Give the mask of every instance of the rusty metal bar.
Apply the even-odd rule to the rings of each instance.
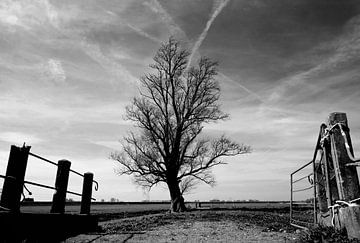
[[[70,169],[70,172],[72,172],[84,178],[84,175],[74,170]],[[94,180],[91,181],[95,184],[95,191],[98,191],[98,182]]]
[[[309,177],[310,176],[314,174],[313,172],[309,174],[296,180],[292,182],[293,184],[304,179]]]
[[[299,225],[300,224],[313,225],[314,225],[314,223],[298,220],[293,220],[289,223],[292,225],[296,227],[297,227],[308,230],[308,227],[303,226]],[[294,224],[296,223],[300,223],[298,224]]]
[[[28,181],[24,181],[25,184],[29,184],[35,186],[41,187],[49,189],[56,190],[56,188],[54,187],[42,184]],[[66,192],[70,194],[76,195],[78,196],[82,196],[82,194],[70,191],[67,190]],[[95,198],[91,198],[92,200],[96,200]],[[1,174],[0,177],[2,177]]]
[[[35,186],[41,187],[49,189],[56,190],[56,188],[51,186],[46,185],[34,182],[28,181],[23,181],[24,184],[29,184]],[[70,191],[67,191],[67,193],[79,196],[82,196],[82,194]],[[8,176],[0,175],[0,178],[6,179],[7,177]],[[95,198],[91,198],[92,200],[96,200]]]
[[[52,161],[38,155],[30,152],[28,154],[34,157],[44,161],[53,165],[58,166],[58,164]],[[84,177],[83,174],[80,173],[74,170],[70,169],[70,173],[71,172],[79,176]],[[98,191],[98,182],[94,180],[93,181],[94,185],[95,183],[95,190]]]
[[[296,190],[293,190],[293,192],[299,192],[303,191],[308,190],[314,187],[313,185],[309,187]]]
[[[300,208],[302,207],[295,209],[293,207],[292,211],[296,213],[304,213],[306,211],[310,210],[310,208]],[[303,210],[300,210],[301,209]]]
[[[292,203],[294,204],[292,205],[308,205],[310,204],[302,201],[296,201]],[[311,202],[311,204],[312,204],[312,203]]]
[[[298,169],[291,173],[291,175],[292,175],[303,169],[312,163],[314,161],[311,161],[307,163]]]
[[[323,144],[323,158],[325,174],[326,186],[326,193],[328,206],[331,205],[332,205],[332,196],[331,191],[330,180],[328,164],[329,163],[327,157],[327,153],[326,146],[327,145]]]
[[[34,157],[44,161],[53,165],[58,166],[57,163],[54,162],[40,156],[32,153],[30,151],[29,154],[30,155]]]
[[[308,224],[312,225],[314,223],[300,220],[291,220],[294,222],[306,224]]]
[[[317,141],[315,148],[315,149],[312,162],[313,162],[313,172],[315,173],[316,168],[315,167],[315,162],[317,155],[318,150],[321,149],[320,140],[321,142],[323,132],[324,130],[327,126],[325,123],[323,123],[320,125],[320,129]],[[316,186],[314,186],[314,200],[313,204],[314,214],[314,223],[317,224],[317,193]],[[316,181],[315,182],[316,184]]]
[[[293,174],[291,174],[290,177],[290,185],[291,189],[290,202],[290,222],[291,224],[292,216],[292,212],[293,196],[293,180],[292,182],[293,178]]]
[[[295,227],[302,228],[300,229],[308,230],[309,228],[302,226],[292,223],[289,224]]]

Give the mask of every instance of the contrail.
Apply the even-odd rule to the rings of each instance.
[[[218,15],[222,10],[228,3],[231,0],[222,0],[219,2],[220,1],[215,1],[214,7],[215,9],[207,22],[205,27],[203,31],[196,42],[192,49],[187,65],[186,69],[188,69],[192,61],[194,55],[197,51],[201,45],[203,41],[206,37],[209,30],[213,22]]]
[[[218,72],[218,75],[225,79],[227,81],[229,81],[238,86],[244,90],[248,93],[253,96],[257,99],[263,103],[265,103],[265,102],[259,95],[252,91],[247,88],[241,84],[235,81],[228,77],[224,74],[220,72]]]
[[[150,0],[151,3],[147,2],[143,3],[146,5],[152,10],[156,13],[158,13],[163,22],[168,25],[171,35],[176,36],[182,40],[187,41],[188,39],[186,33],[175,23],[173,19],[169,14],[162,6],[157,0]]]
[[[82,38],[80,42],[83,51],[106,70],[110,73],[128,84],[134,85],[134,84],[138,83],[138,80],[125,68],[119,63],[113,60],[104,54],[103,53],[98,45],[94,44],[92,44],[84,38]],[[114,84],[112,80],[111,79],[110,81],[113,86]]]
[[[132,25],[128,24],[126,24],[127,26],[128,27],[134,31],[138,34],[143,36],[157,43],[161,43],[161,40],[157,38],[150,35],[144,31]]]
[[[216,17],[228,3],[230,0],[219,0],[214,3],[212,14],[205,27],[205,28],[199,37],[197,41],[192,49],[187,66],[187,70],[189,66],[193,57],[198,50],[203,41],[206,37],[207,33]],[[157,0],[151,0],[152,4],[147,2],[146,5],[155,12],[160,14],[160,16],[164,22],[168,25],[173,35],[176,34],[181,36],[184,40],[188,41],[186,33],[176,24],[172,18],[168,13],[161,5]],[[237,82],[231,79],[222,73],[217,73],[226,80],[231,82],[235,84],[244,90],[251,95],[252,95],[262,102],[264,103],[264,100],[258,95],[244,86]]]
[[[213,22],[218,15],[228,3],[231,0],[218,0],[214,2],[214,4],[212,14],[208,21],[207,22],[205,27],[192,49],[187,65],[186,69],[188,69],[190,66],[195,53],[197,53],[199,48],[206,37],[209,30]],[[265,103],[263,99],[259,95],[252,91],[247,88],[241,84],[231,79],[224,74],[220,72],[217,74],[221,76],[227,81],[229,81],[238,86],[254,97],[259,100],[263,103]]]
[[[134,26],[130,24],[120,21],[121,23],[125,25],[132,30],[138,34],[151,40],[157,43],[160,43],[161,41],[161,40],[157,38],[150,35],[141,29]],[[115,17],[118,17],[117,14],[114,13],[110,11],[106,10],[104,10],[106,13]]]

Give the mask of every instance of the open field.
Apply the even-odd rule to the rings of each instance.
[[[169,210],[170,206],[169,202],[118,202],[114,203],[104,202],[97,202],[91,204],[91,214],[99,216],[99,221],[104,221],[117,218],[124,218],[148,214],[152,214],[161,212],[165,212]],[[268,211],[279,210],[285,212],[289,210],[289,204],[286,202],[200,202],[202,206],[198,209],[244,209]],[[49,213],[51,208],[51,202],[37,202],[33,203],[24,203],[21,207],[21,212],[42,213]],[[66,213],[80,213],[80,203],[76,202],[71,202],[66,204]],[[196,202],[187,202],[186,204],[188,208],[192,209],[196,208]]]
[[[197,208],[199,202],[187,202],[187,207],[191,209],[189,212],[172,214],[168,212],[170,206],[168,202],[119,202],[115,203],[103,202],[91,204],[91,214],[99,216],[99,227],[98,231],[70,238],[65,242],[101,242],[105,241],[112,242],[167,242],[171,241],[180,242],[211,242],[215,241],[240,242],[290,242],[296,240],[300,231],[289,224],[289,202],[200,202],[201,206]],[[49,213],[51,206],[50,202],[37,202],[33,203],[24,203],[21,208],[22,212],[43,213]],[[69,202],[66,207],[67,213],[78,213],[81,205],[77,202]]]
[[[164,212],[170,208],[168,204],[135,204],[123,203],[93,203],[91,206],[91,214],[99,216],[99,220],[103,221],[114,218],[124,218],[128,217],[154,213]],[[51,208],[51,203],[36,203],[32,204],[28,204],[21,207],[21,212],[40,213],[49,213]],[[65,208],[66,212],[72,214],[76,214],[80,212],[80,203],[68,203]]]
[[[289,225],[288,220],[289,215],[285,213],[254,211],[232,210],[197,210],[192,212],[169,214],[171,213],[164,213],[135,217],[124,219],[117,219],[99,223],[103,231],[79,235],[69,239],[65,242],[72,242],[76,243],[85,242],[293,242],[298,239],[300,231]]]

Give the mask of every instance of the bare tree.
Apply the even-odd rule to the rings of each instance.
[[[171,37],[168,42],[163,44],[154,57],[154,64],[150,65],[154,72],[146,75],[141,79],[142,86],[139,97],[134,98],[131,105],[126,108],[127,119],[135,123],[141,133],[136,134],[132,132],[124,139],[122,151],[112,153],[111,158],[121,163],[120,174],[133,175],[136,183],[150,190],[155,185],[161,182],[166,183],[170,192],[171,204],[171,211],[176,212],[186,210],[183,194],[194,187],[200,181],[211,185],[215,182],[211,171],[213,167],[225,163],[219,159],[224,156],[232,156],[250,152],[250,147],[233,142],[223,136],[217,139],[198,138],[204,124],[225,119],[229,116],[221,111],[217,102],[220,94],[219,84],[214,78],[217,73],[217,63],[203,57],[196,66],[186,70],[189,52],[180,48],[179,43]]]

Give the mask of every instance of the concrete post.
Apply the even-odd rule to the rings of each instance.
[[[53,196],[52,207],[50,212],[53,213],[64,213],[65,211],[65,207],[66,195],[70,170],[71,162],[67,160],[61,160],[59,161],[58,162],[58,168],[56,178],[55,186],[56,190]]]
[[[29,146],[18,147],[12,144],[11,148],[6,172],[6,178],[4,182],[1,197],[1,203],[0,201],[1,206],[9,209],[12,211],[16,212],[20,211],[20,205],[21,195],[23,191],[23,187],[29,152],[31,147]]]
[[[80,213],[83,214],[90,214],[91,200],[92,195],[93,177],[93,173],[88,172],[84,174],[84,176],[83,185],[81,203],[81,208]]]

